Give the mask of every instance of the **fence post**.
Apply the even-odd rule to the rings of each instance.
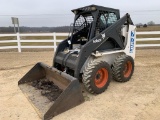
[[[54,53],[56,50],[56,46],[57,48],[56,41],[56,33],[54,31],[53,35],[54,45]]]
[[[20,35],[21,34],[17,33],[17,40],[18,52],[21,52],[21,44],[20,39]]]

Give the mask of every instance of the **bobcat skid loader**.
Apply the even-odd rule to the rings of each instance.
[[[18,85],[22,91],[32,104],[37,112],[41,117],[43,119],[48,120],[57,115],[63,112],[84,102],[84,100],[80,86],[80,82],[82,82],[87,91],[94,94],[100,94],[106,90],[113,76],[113,79],[119,82],[125,82],[131,79],[134,69],[135,48],[136,32],[136,27],[134,26],[129,14],[125,14],[121,19],[119,9],[113,9],[95,5],[88,6],[72,10],[75,15],[73,27],[70,37],[60,43],[57,48],[54,57],[53,62],[53,66],[51,67],[43,63],[38,63],[23,77],[19,80]]]

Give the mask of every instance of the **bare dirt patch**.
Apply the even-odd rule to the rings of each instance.
[[[135,62],[135,70],[131,80],[125,83],[118,83],[113,80],[108,88],[104,93],[97,95],[92,95],[85,92],[86,101],[82,104],[76,107],[53,118],[55,120],[87,120],[85,119],[94,120],[160,120],[160,59],[160,49],[142,49],[137,51]],[[10,52],[0,52],[0,87],[0,119],[5,120],[40,120],[40,119],[32,106],[28,101],[21,91],[18,86],[18,80],[27,72],[32,68],[34,64],[40,61],[52,66],[53,52],[51,51],[47,51],[45,52],[26,52],[22,53]]]

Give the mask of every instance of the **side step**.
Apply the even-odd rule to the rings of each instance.
[[[31,104],[32,104],[36,111],[42,119],[47,120],[51,119],[51,118],[76,106],[84,102],[84,100],[80,86],[79,81],[75,78],[67,74],[47,65],[43,63],[38,63],[25,75],[19,80],[18,85]]]

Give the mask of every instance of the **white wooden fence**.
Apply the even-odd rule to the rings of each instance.
[[[21,34],[18,33],[14,34],[0,34],[0,37],[14,36],[18,39],[14,40],[0,40],[0,44],[3,43],[17,43],[17,45],[15,46],[0,46],[0,49],[10,49],[17,48],[19,53],[20,51],[21,53],[21,49],[26,48],[53,48],[55,50],[57,46],[57,42],[61,42],[62,40],[57,39],[57,36],[66,36],[67,38],[68,34],[69,33],[44,33],[28,34]],[[29,36],[53,36],[53,39],[39,40],[21,40],[20,37],[24,36],[22,37]],[[49,42],[50,44],[52,41],[53,45],[47,46],[22,46],[21,43],[41,43],[44,42],[42,43],[46,42],[45,43]],[[149,32],[136,32],[137,35],[149,35],[147,34],[152,35],[159,34],[160,36],[160,31],[151,31]],[[156,41],[160,40],[160,38],[137,38],[136,41],[153,41],[157,40]],[[160,44],[137,44],[136,47],[151,47],[160,46]]]
[[[21,53],[21,49],[24,48],[53,48],[55,50],[57,46],[57,44],[55,43],[60,42],[63,40],[57,39],[57,36],[66,36],[67,38],[68,34],[69,33],[44,33],[28,34],[21,34],[17,33],[15,34],[0,34],[0,37],[6,37],[13,36],[14,38],[14,36],[18,39],[14,40],[0,40],[0,43],[15,43],[16,41],[17,45],[15,46],[0,46],[0,49],[10,49],[17,48],[19,53],[20,51]],[[52,36],[53,38],[54,39],[49,39],[37,40],[33,39],[35,40],[21,40],[20,37],[26,37],[28,36],[32,36],[30,37],[37,36]],[[41,42],[46,43],[53,43],[53,45],[47,46],[22,46],[21,43],[43,43]]]
[[[160,35],[160,31],[150,31],[148,32],[136,32],[137,35]],[[160,41],[160,38],[137,38],[136,41]],[[160,46],[160,44],[137,44],[136,47],[153,47]]]

